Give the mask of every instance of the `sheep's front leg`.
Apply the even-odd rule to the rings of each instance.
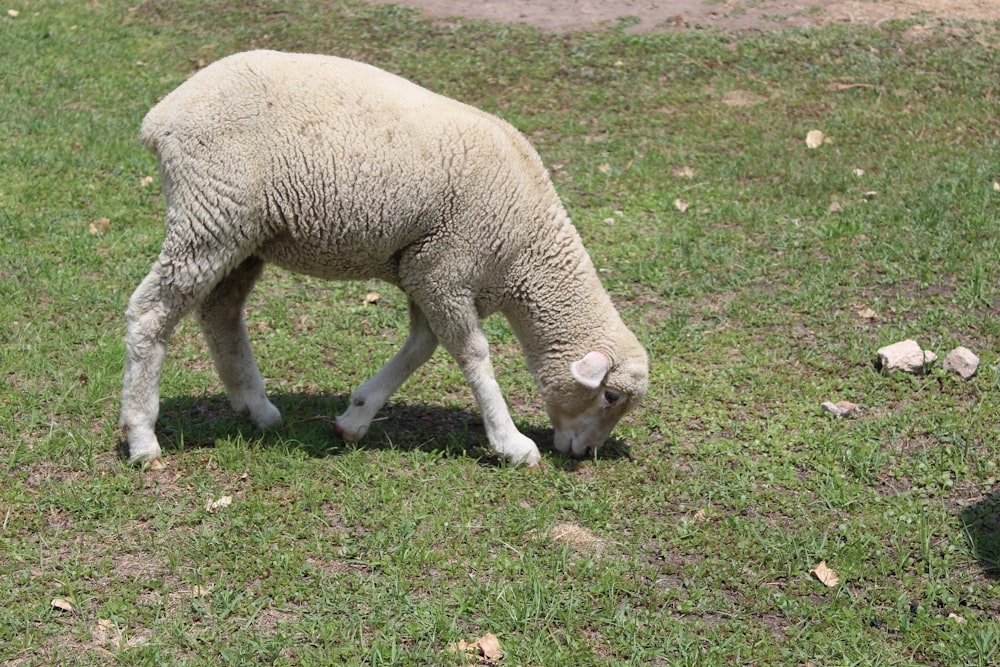
[[[536,467],[540,465],[541,456],[535,442],[518,431],[510,415],[509,410],[496,379],[490,358],[488,341],[480,325],[474,309],[470,304],[468,315],[460,316],[461,321],[444,322],[437,332],[442,344],[456,360],[468,382],[482,414],[487,437],[492,448],[510,463]]]
[[[336,419],[337,432],[346,440],[354,441],[364,437],[375,415],[389,398],[416,369],[429,360],[437,346],[437,338],[431,329],[424,314],[411,299],[409,303],[410,324],[408,336],[402,347],[379,372],[351,394],[348,409]]]
[[[243,315],[245,302],[253,286],[262,273],[264,263],[260,258],[252,257],[247,259],[216,285],[194,313],[201,328],[217,371],[224,385],[234,410],[249,417],[260,428],[269,428],[281,423],[281,414],[267,398],[263,381],[253,357]]]

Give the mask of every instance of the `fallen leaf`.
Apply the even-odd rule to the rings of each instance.
[[[689,208],[690,204],[689,202],[682,200],[678,198],[674,200],[673,204],[676,209],[681,212],[685,212]]]
[[[815,149],[821,146],[825,140],[825,135],[820,130],[812,130],[807,133],[806,142],[807,147],[811,149]]]
[[[204,597],[208,595],[212,592],[213,587],[209,586],[195,585],[190,592],[190,597]]]
[[[952,612],[948,614],[948,618],[956,621],[959,623],[965,623],[966,619],[963,617],[953,612]]]
[[[694,170],[689,166],[683,166],[685,167],[674,169],[672,173],[674,177],[688,179],[692,179],[695,175]]]
[[[470,643],[464,641],[460,641],[449,645],[450,652],[455,653],[472,653],[482,656],[487,661],[491,662],[496,662],[502,659],[504,655],[497,637],[491,633],[487,633]]]
[[[155,179],[151,176],[146,176],[139,180],[140,186],[144,187],[149,185],[153,183]]]
[[[837,572],[827,566],[825,560],[823,560],[812,569],[810,571],[811,574],[824,585],[831,588],[837,586],[839,583],[839,576]]]
[[[838,202],[832,202],[828,208],[828,212],[833,213],[840,213],[843,209],[842,205]]]
[[[449,651],[453,653],[470,651],[473,647],[473,644],[468,643],[463,640],[449,644]]]
[[[502,659],[504,655],[497,637],[490,632],[476,640],[482,655],[489,660],[496,661]]]
[[[229,506],[232,502],[232,496],[224,495],[215,500],[211,501],[206,504],[206,511],[210,513],[215,511],[215,510]]]
[[[9,9],[8,8],[7,13],[11,18],[15,18],[19,16],[19,11],[14,9]]]
[[[858,177],[862,177],[865,173],[863,169],[858,168],[854,168],[853,171],[854,175]]]
[[[864,307],[857,311],[857,315],[862,318],[867,319],[874,319],[877,317],[877,313],[872,309],[868,307]]]
[[[605,163],[598,166],[597,169],[602,173],[608,173],[610,170],[610,165]]]
[[[102,234],[108,231],[110,224],[110,220],[107,218],[101,218],[93,220],[88,227],[90,233],[93,235]]]
[[[1000,191],[1000,182],[994,182],[993,185],[993,189],[996,191]]]
[[[74,612],[75,608],[71,598],[55,598],[51,600],[50,605],[54,608],[69,612]]]
[[[364,301],[364,305],[370,305],[374,304],[378,302],[380,298],[380,294],[376,292],[370,292],[365,295]]]

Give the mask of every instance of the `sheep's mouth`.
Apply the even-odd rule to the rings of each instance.
[[[555,446],[556,450],[575,459],[583,459],[593,457],[596,453],[598,447],[590,446],[581,446],[578,439],[572,434],[565,436],[557,432],[555,435]]]

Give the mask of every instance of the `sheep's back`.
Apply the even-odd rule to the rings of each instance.
[[[552,219],[553,209],[562,211],[540,159],[525,139],[504,121],[371,66],[337,57],[257,51],[227,57],[200,71],[157,104],[143,121],[142,140],[159,158],[166,186],[191,181],[190,189],[214,189],[246,211],[248,235],[259,243],[261,257],[292,269],[334,278],[379,277],[395,281],[395,260],[400,250],[432,235],[465,255],[513,251],[525,235],[537,241],[539,220]],[[469,264],[483,265],[473,256]]]

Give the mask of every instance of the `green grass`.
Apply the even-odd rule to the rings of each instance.
[[[80,3],[38,0],[0,17],[0,635],[0,663],[16,665],[120,664],[459,665],[447,646],[491,632],[500,639],[509,665],[988,665],[1000,662],[1000,470],[1000,140],[995,26],[943,24],[915,32],[906,24],[737,35],[698,31],[628,37],[622,30],[556,36],[517,26],[424,23],[411,11],[346,1]],[[230,413],[195,326],[187,321],[175,332],[163,381],[162,436],[171,449],[164,472],[144,473],[121,464],[116,453],[125,302],[159,250],[164,212],[154,162],[136,140],[143,113],[200,65],[251,46],[334,53],[371,62],[507,118],[537,145],[612,295],[652,356],[650,397],[595,460],[574,463],[551,451],[551,433],[510,331],[500,319],[487,322],[503,387],[523,429],[542,443],[549,469],[539,475],[503,466],[489,453],[475,407],[454,363],[441,352],[407,384],[357,447],[339,441],[328,421],[405,336],[405,303],[391,288],[375,283],[329,284],[270,270],[250,301],[248,319],[262,371],[287,425],[265,434]],[[967,383],[936,368],[929,377],[882,376],[871,367],[877,347],[910,337],[942,355],[962,343],[982,357],[979,375]],[[558,524],[577,524],[602,542],[598,555],[552,538]],[[845,398],[864,406],[857,417],[834,420],[818,406]],[[824,559],[842,581],[828,590],[808,573]],[[804,136],[821,129],[831,142],[810,151]],[[72,613],[51,607],[53,598],[72,598]],[[210,512],[206,504],[224,495],[233,503]],[[92,235],[89,224],[104,217],[108,230]],[[369,290],[383,295],[377,306],[363,304]]]

